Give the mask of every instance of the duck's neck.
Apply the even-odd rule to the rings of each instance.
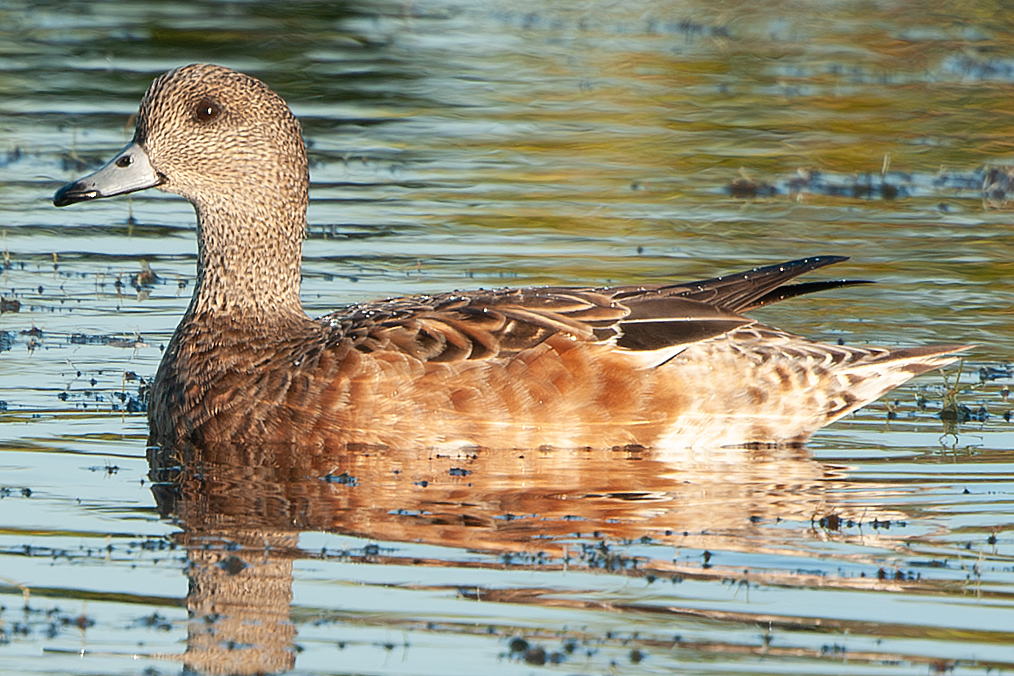
[[[258,203],[196,205],[198,216],[198,266],[196,287],[188,315],[209,313],[234,316],[252,324],[271,324],[281,320],[306,317],[300,304],[301,247],[305,226],[305,197],[295,203],[281,199]]]

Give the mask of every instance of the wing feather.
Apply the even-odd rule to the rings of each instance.
[[[860,282],[841,280],[788,284],[791,280],[809,271],[846,260],[839,256],[819,256],[756,268],[749,271],[686,284],[584,288],[547,287],[458,292],[440,295],[393,299],[354,306],[322,318],[361,351],[394,350],[423,361],[440,362],[488,358],[515,353],[534,347],[554,335],[563,334],[582,342],[613,343],[618,349],[651,352],[663,350],[674,354],[689,344],[711,339],[756,323],[739,312],[791,297]]]

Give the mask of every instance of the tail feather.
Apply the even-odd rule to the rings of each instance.
[[[894,349],[882,358],[871,361],[869,366],[890,365],[895,368],[901,368],[913,376],[948,365],[959,359],[960,353],[976,347],[971,344],[931,344],[906,348]]]
[[[600,288],[599,292],[607,293],[613,300],[624,301],[634,298],[669,297],[680,297],[700,302],[733,313],[795,296],[857,283],[844,280],[788,285],[791,280],[807,272],[848,260],[848,257],[824,255],[800,259],[759,267],[748,271],[687,283],[671,283]],[[781,288],[786,290],[779,295]]]
[[[779,300],[811,292],[847,285],[847,281],[819,282],[802,285],[793,293],[778,297],[778,291],[794,278],[816,269],[848,260],[842,256],[816,256],[756,268],[749,271],[706,280],[687,285],[692,288],[682,295],[733,312],[738,312]],[[668,290],[664,287],[660,291]]]
[[[827,425],[881,397],[916,376],[948,365],[961,358],[958,353],[971,349],[974,345],[926,345],[916,347],[893,350],[878,358],[859,362],[842,371],[838,377],[842,390],[836,395],[837,404],[828,409]]]
[[[750,302],[748,306],[741,308],[742,312],[803,295],[849,286],[871,284],[875,282],[867,280],[832,280],[783,285]]]

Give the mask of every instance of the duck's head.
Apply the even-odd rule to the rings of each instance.
[[[179,68],[156,78],[141,101],[133,141],[101,169],[58,190],[53,199],[56,207],[155,187],[184,196],[200,210],[207,208],[234,211],[237,204],[248,209],[255,205],[276,200],[305,205],[308,180],[306,154],[298,123],[283,99],[259,80],[221,66],[198,64]]]

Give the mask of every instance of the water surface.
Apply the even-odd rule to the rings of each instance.
[[[1009,421],[1013,244],[1007,173],[1014,58],[1009,12],[989,1],[929,8],[909,3],[452,3],[374,4],[185,2],[125,4],[96,1],[0,5],[0,179],[4,261],[0,347],[0,651],[4,668],[19,673],[163,673],[267,670],[303,673],[908,673],[1014,671],[1013,430]],[[147,474],[142,391],[193,290],[196,245],[190,205],[157,191],[57,211],[48,202],[57,187],[104,162],[130,139],[130,116],[153,76],[193,61],[212,61],[256,74],[284,96],[301,119],[311,158],[310,231],[304,249],[303,303],[313,316],[347,303],[387,296],[505,285],[633,283],[705,277],[810,254],[851,255],[833,274],[879,282],[764,308],[756,316],[814,338],[859,343],[977,342],[960,369],[928,375],[814,437],[806,449],[723,450],[661,461],[635,449],[379,458],[366,454],[323,468],[280,451],[268,461],[228,449],[215,456],[216,480],[154,495]],[[939,413],[955,396],[959,422],[941,421]],[[307,463],[302,472],[279,474],[282,462]]]

